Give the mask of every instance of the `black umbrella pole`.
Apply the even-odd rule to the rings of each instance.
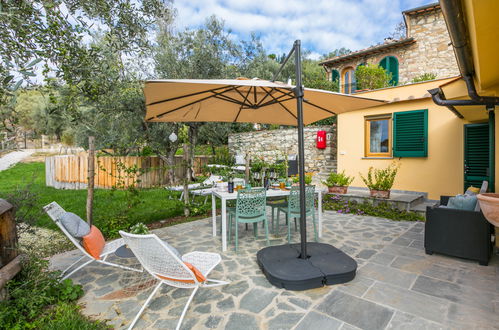
[[[301,247],[301,253],[300,257],[303,259],[307,259],[306,214],[306,206],[305,183],[305,165],[304,142],[303,107],[303,95],[301,59],[301,44],[300,40],[296,40],[294,44],[295,58],[296,81],[296,85],[294,93],[297,99],[298,134],[299,173],[300,195],[300,225]]]

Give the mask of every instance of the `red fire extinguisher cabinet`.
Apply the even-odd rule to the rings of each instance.
[[[322,130],[318,131],[317,130],[316,145],[319,150],[320,149],[325,149],[326,147],[326,131]]]

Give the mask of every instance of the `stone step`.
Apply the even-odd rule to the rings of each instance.
[[[438,205],[439,202],[435,200],[426,200],[422,202],[411,207],[410,210],[411,211],[418,213],[424,216],[426,215],[426,208],[429,206],[433,206]]]
[[[370,197],[370,193],[368,189],[357,187],[349,187],[347,193],[347,194],[342,195],[342,198],[347,200],[354,201],[361,203],[365,201],[374,202],[374,203],[385,202],[401,210],[408,211],[413,207],[422,203],[425,201],[425,194],[416,192],[404,192],[392,191],[389,199],[384,199],[374,198]]]

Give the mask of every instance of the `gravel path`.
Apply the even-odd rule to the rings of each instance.
[[[1,171],[5,170],[19,162],[33,153],[34,153],[34,150],[28,149],[24,150],[11,152],[2,157],[0,157],[0,171]]]

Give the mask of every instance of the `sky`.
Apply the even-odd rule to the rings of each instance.
[[[175,22],[176,27],[180,30],[187,28],[197,28],[202,26],[207,16],[215,15],[224,20],[226,28],[230,29],[234,40],[248,40],[252,32],[256,33],[260,38],[267,53],[281,54],[288,53],[295,39],[300,39],[303,48],[311,52],[309,57],[316,58],[337,48],[345,47],[354,50],[365,48],[380,42],[395,30],[396,25],[403,20],[401,12],[405,10],[436,2],[435,0],[262,0],[175,0],[173,5],[177,11]]]

